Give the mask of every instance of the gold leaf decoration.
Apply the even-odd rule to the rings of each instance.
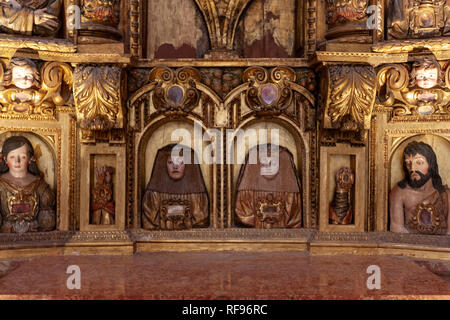
[[[95,131],[107,131],[113,128],[121,128],[123,120],[121,106],[120,84],[121,76],[121,70],[119,67],[103,66],[79,66],[75,69],[74,80],[74,95],[78,119],[82,128]]]
[[[375,87],[376,73],[372,67],[360,65],[352,66],[343,65],[341,66],[331,66],[329,69],[329,98],[327,104],[328,109],[326,113],[332,128],[340,128],[346,130],[354,130],[364,128],[366,123],[371,121],[369,120],[375,100],[375,96],[376,92]]]

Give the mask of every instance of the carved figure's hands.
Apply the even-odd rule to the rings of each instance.
[[[59,25],[57,19],[57,17],[53,15],[47,13],[45,8],[41,9],[39,9],[34,11],[34,24],[43,27],[52,31],[56,30],[57,29]],[[16,0],[11,0],[14,1]]]

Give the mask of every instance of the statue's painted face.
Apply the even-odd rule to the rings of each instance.
[[[279,158],[278,154],[277,154],[273,156],[269,156],[261,157],[260,160],[260,172],[261,176],[263,176],[268,179],[274,178],[278,173],[279,171]]]
[[[17,66],[13,68],[12,73],[12,83],[17,87],[22,89],[26,89],[30,88],[33,84],[34,78],[34,73],[31,67],[25,66]]]
[[[430,177],[429,169],[429,165],[426,157],[420,154],[417,154],[413,156],[409,155],[405,155],[405,164],[409,175],[408,180],[411,187],[415,188],[419,188],[427,182]]]
[[[10,172],[12,176],[17,176],[21,177],[27,173],[29,163],[30,159],[27,146],[23,144],[23,146],[9,152],[6,159]]]
[[[185,173],[185,167],[184,158],[180,156],[176,157],[172,157],[170,154],[167,159],[167,170],[169,177],[175,180],[179,180],[183,178]]]
[[[434,68],[421,68],[416,70],[416,82],[417,86],[424,89],[428,89],[432,88],[437,85],[438,81],[438,70],[435,66]]]

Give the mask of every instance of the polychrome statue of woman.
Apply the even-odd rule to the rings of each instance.
[[[2,152],[0,156],[0,198],[1,224],[1,232],[10,233],[18,233],[42,231],[50,231],[54,229],[56,224],[55,202],[55,194],[44,180],[43,176],[37,166],[34,156],[34,150],[29,140],[22,136],[13,136],[6,139],[2,147]]]

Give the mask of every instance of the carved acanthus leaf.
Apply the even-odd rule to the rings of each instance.
[[[121,107],[121,96],[120,92],[121,70],[119,67],[103,66],[79,66],[75,69],[74,80],[74,95],[78,119],[82,128],[95,131],[107,131],[113,128],[121,128],[123,124],[123,115]]]
[[[328,101],[327,111],[326,115],[329,119],[332,128],[342,128],[347,125],[349,125],[344,123],[352,122],[351,126],[353,129],[360,128],[364,128],[371,114],[375,99],[375,81],[376,75],[373,67],[359,65],[355,66],[332,66],[329,70],[329,77],[330,95]]]

